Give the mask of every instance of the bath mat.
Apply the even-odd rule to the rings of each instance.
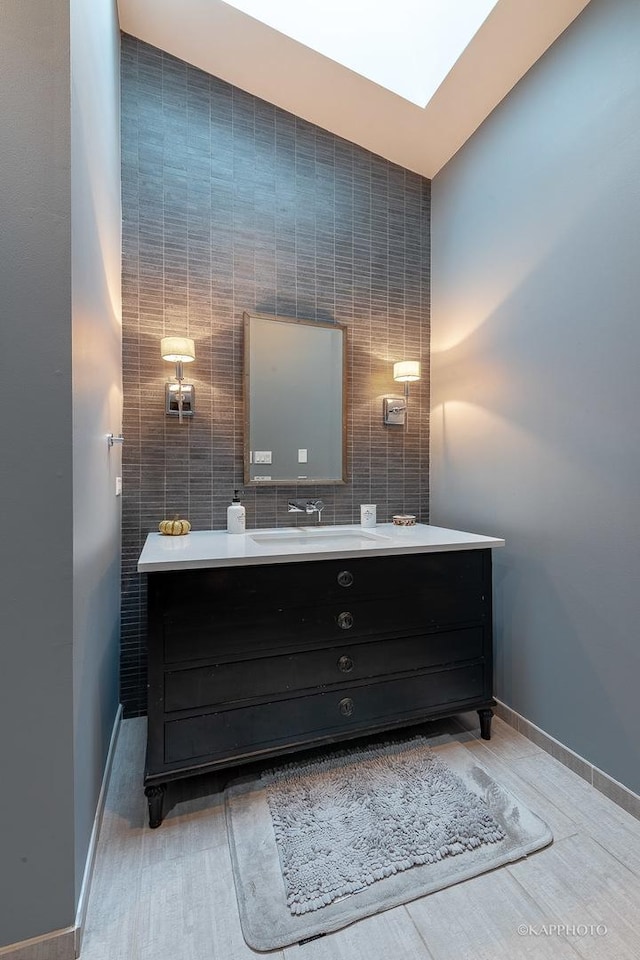
[[[392,743],[359,751],[357,758],[345,752],[303,763],[294,763],[262,773],[261,779],[266,788],[288,903],[292,915],[310,912],[405,869],[459,855],[482,844],[503,842],[505,833],[483,800],[467,789],[460,777],[425,743],[408,748],[406,744]]]
[[[344,749],[309,760],[287,763],[228,785],[225,796],[228,835],[242,929],[246,942],[255,950],[268,951],[336,930],[368,915],[385,910],[522,857],[552,842],[548,827],[493,780],[471,753],[455,741],[432,745],[421,736],[406,741]]]

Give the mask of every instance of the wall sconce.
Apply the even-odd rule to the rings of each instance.
[[[161,355],[164,360],[175,363],[175,382],[167,382],[165,388],[165,410],[167,415],[173,416],[177,415],[181,423],[184,416],[194,416],[195,391],[193,384],[184,384],[183,364],[195,361],[195,345],[193,339],[186,337],[164,337],[161,341]]]
[[[385,425],[408,425],[408,409],[409,383],[419,381],[421,377],[421,367],[419,361],[404,360],[394,363],[393,377],[395,381],[404,383],[404,398],[383,398],[383,419]]]

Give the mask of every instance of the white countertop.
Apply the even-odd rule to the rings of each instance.
[[[364,528],[359,525],[310,526],[250,530],[243,534],[229,534],[225,531],[197,531],[181,536],[166,536],[159,533],[149,533],[138,563],[138,571],[143,573],[165,571],[331,559],[344,557],[377,556],[490,548],[504,546],[504,540],[425,524],[417,524],[412,527],[397,527],[390,523],[382,523],[373,528]]]

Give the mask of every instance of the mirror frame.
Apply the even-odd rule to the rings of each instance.
[[[347,454],[348,449],[347,436],[347,425],[348,419],[347,396],[348,379],[347,372],[347,349],[348,345],[347,326],[335,322],[266,314],[244,311],[243,316],[244,349],[243,384],[244,426],[243,448],[244,485],[253,487],[316,486],[325,485],[329,486],[342,485],[348,483]],[[258,481],[251,479],[249,458],[250,444],[250,322],[252,317],[265,320],[316,327],[321,327],[340,331],[342,336],[342,478],[299,480],[295,478],[282,480]]]

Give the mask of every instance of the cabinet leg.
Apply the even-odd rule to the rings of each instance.
[[[491,740],[491,724],[493,713],[492,709],[488,708],[482,708],[477,711],[479,716],[481,733],[481,737],[486,740]]]
[[[161,825],[163,818],[163,805],[166,788],[166,784],[155,784],[145,787],[144,793],[148,800],[149,818],[149,828],[156,828]]]

